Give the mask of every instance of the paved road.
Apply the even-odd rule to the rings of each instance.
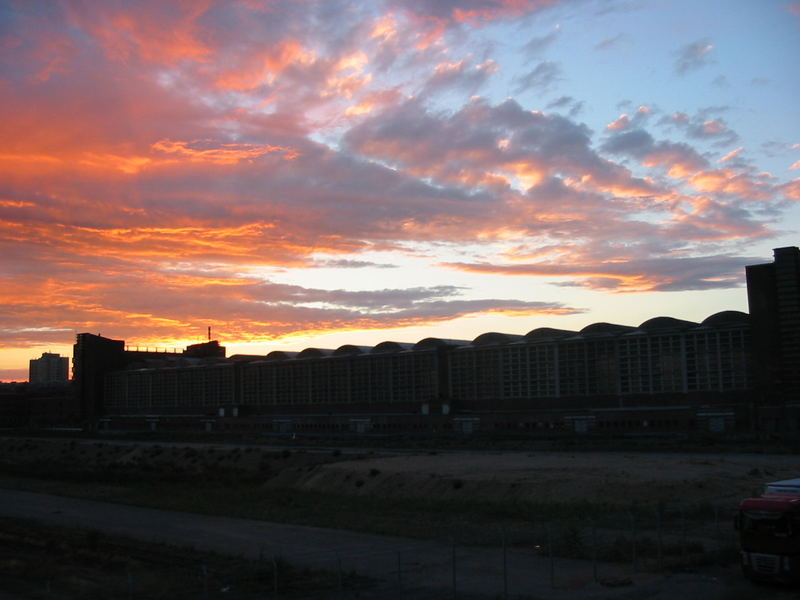
[[[532,553],[514,550],[503,553],[502,549],[456,548],[444,543],[224,517],[215,517],[10,490],[0,489],[0,516],[30,519],[67,526],[127,535],[143,539],[254,557],[279,556],[294,564],[334,570],[355,571],[378,579],[398,592],[394,597],[408,596],[412,589],[440,590],[442,598],[452,597],[454,586],[460,599],[470,596],[501,597],[506,589],[510,598],[520,596],[569,600],[580,598],[627,598],[720,597],[730,584],[725,576],[706,574],[673,577],[630,573],[630,567],[600,563],[598,569],[601,578],[618,580],[630,577],[631,584],[620,588],[606,587],[594,582],[592,563],[585,561],[551,560]]]

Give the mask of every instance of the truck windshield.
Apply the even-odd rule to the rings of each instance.
[[[756,533],[778,537],[791,537],[800,532],[800,522],[798,522],[798,516],[780,513],[761,511],[744,511],[742,515],[742,532]]]
[[[765,489],[764,493],[768,495],[787,495],[796,496],[800,495],[800,486],[796,485],[784,485],[768,484]]]

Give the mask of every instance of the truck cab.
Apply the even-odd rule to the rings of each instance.
[[[743,572],[749,579],[767,581],[800,582],[800,478],[770,483],[765,486],[764,492],[760,497],[743,499],[740,503],[736,521],[739,537]]]

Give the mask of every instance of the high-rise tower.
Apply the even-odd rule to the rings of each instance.
[[[69,365],[69,361],[68,357],[62,357],[56,353],[43,353],[41,357],[37,359],[30,359],[29,364],[29,382],[35,384],[43,384],[59,382],[66,382],[68,379]]]
[[[788,403],[800,401],[800,250],[795,246],[774,249],[774,263],[746,266],[749,309],[753,330],[753,348],[758,386],[764,400]]]

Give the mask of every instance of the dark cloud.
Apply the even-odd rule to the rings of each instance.
[[[502,265],[483,263],[452,263],[450,267],[474,272],[499,273],[506,275],[533,275],[551,278],[568,278],[573,281],[556,282],[556,285],[577,286],[593,289],[620,291],[675,291],[721,289],[741,286],[743,282],[743,265],[759,260],[751,257],[721,255],[668,258],[632,259],[624,262],[604,263],[588,261],[584,263],[564,262],[559,264],[541,263]]]
[[[561,96],[561,97],[547,104],[547,109],[568,109],[567,114],[571,117],[577,116],[583,109],[585,102],[581,101],[569,96]]]
[[[557,40],[560,34],[560,29],[556,29],[545,36],[533,36],[522,48],[522,52],[531,57],[538,56],[544,52],[548,48]]]
[[[71,343],[75,331],[114,331],[114,336],[134,340],[144,333],[153,341],[174,336],[176,330],[197,330],[197,323],[214,325],[225,336],[241,339],[272,339],[289,333],[339,327],[382,328],[449,320],[469,314],[485,312],[510,312],[522,314],[569,314],[579,311],[562,303],[500,299],[463,299],[463,289],[453,286],[382,289],[370,291],[324,290],[240,277],[220,271],[205,274],[177,269],[161,274],[143,271],[122,274],[91,285],[76,275],[69,284],[50,286],[51,301],[45,311],[37,302],[17,303],[13,316],[0,314],[0,332],[8,344],[24,344]],[[17,325],[18,319],[29,320],[34,319],[43,325],[33,329]],[[30,280],[26,284],[32,292],[45,282]]]
[[[682,175],[696,172],[708,167],[708,161],[693,148],[687,144],[662,141],[657,142],[649,133],[641,129],[636,129],[615,134],[608,137],[601,147],[605,152],[633,157],[649,166],[658,166],[678,173]]]
[[[468,61],[461,61],[455,64],[443,63],[437,66],[434,73],[422,88],[421,94],[435,94],[452,89],[460,90],[469,94],[474,94],[485,84],[497,69],[492,61],[487,61],[483,64],[475,65]]]
[[[392,0],[387,4],[399,10],[404,10],[420,16],[432,17],[444,20],[457,22],[468,19],[485,20],[490,20],[517,16],[546,9],[564,2],[564,0]]]
[[[681,47],[676,53],[675,70],[678,74],[683,75],[702,68],[713,62],[712,54],[714,47],[708,39],[701,39]]]
[[[594,49],[602,51],[609,50],[619,47],[628,38],[623,34],[621,33],[609,38],[606,38],[595,44]]]
[[[556,84],[561,78],[561,68],[558,63],[551,61],[545,61],[540,63],[532,70],[525,75],[514,79],[514,93],[518,95],[530,90],[547,90]]]
[[[728,111],[729,107],[721,106],[703,108],[692,115],[681,113],[676,113],[662,118],[659,123],[674,127],[684,132],[687,137],[692,139],[710,141],[721,147],[736,143],[739,139],[738,134],[730,128],[725,120],[719,115]]]
[[[313,266],[325,268],[327,267],[334,268],[341,268],[352,269],[369,268],[390,269],[397,268],[397,265],[382,263],[378,263],[367,261],[344,259],[339,259],[335,260],[318,261]]]

